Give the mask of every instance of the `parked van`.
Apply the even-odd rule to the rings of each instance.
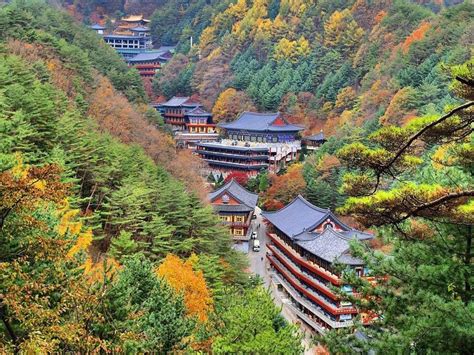
[[[255,252],[259,252],[260,250],[260,243],[258,239],[255,239],[253,243],[253,251]]]

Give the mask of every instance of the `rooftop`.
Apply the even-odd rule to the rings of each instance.
[[[140,53],[133,57],[127,60],[130,62],[135,62],[148,61],[159,60],[166,61],[170,59],[172,55],[172,53],[168,50],[158,50],[154,51],[148,51]]]
[[[318,133],[310,136],[304,137],[303,138],[304,140],[317,141],[321,141],[325,140],[325,137],[323,132],[322,131]]]
[[[107,28],[99,24],[96,23],[88,27],[92,28],[90,29],[99,30],[104,30]]]
[[[144,18],[143,15],[130,15],[130,16],[122,18],[122,21],[129,22],[136,22],[141,21],[146,22],[150,22],[150,20]]]
[[[200,106],[200,104],[191,101],[190,97],[179,97],[175,96],[168,100],[168,101],[161,104],[163,106],[174,107],[185,106],[189,106],[193,107],[196,106]]]
[[[297,241],[297,244],[311,253],[330,263],[338,262],[350,265],[361,265],[365,263],[363,261],[350,255],[350,242],[353,238],[346,237],[336,231],[329,225],[321,234],[311,233],[306,233],[308,240],[303,240]]]
[[[320,208],[311,204],[301,196],[297,196],[291,203],[279,210],[274,212],[263,212],[262,215],[272,224],[304,249],[326,261],[332,263],[337,261],[349,265],[362,265],[363,261],[350,255],[350,240],[365,240],[372,239],[373,235],[352,228],[341,221],[329,210]],[[341,229],[335,230],[331,224],[327,224],[322,232],[317,232],[313,230],[321,225],[327,218],[335,222]]]
[[[254,131],[277,132],[297,132],[303,130],[303,127],[289,123],[281,117],[279,112],[275,113],[266,113],[244,112],[234,121],[229,123],[222,123],[218,126],[225,129],[233,129]]]
[[[331,211],[314,206],[300,195],[290,203],[278,211],[272,212],[263,212],[262,215],[275,226],[291,238],[292,237],[300,234],[310,229],[314,225],[326,219],[330,212]]]
[[[132,30],[130,31],[139,32],[148,32],[151,30],[147,27],[142,26],[138,26],[130,29]]]
[[[255,208],[258,200],[258,195],[253,193],[249,191],[243,187],[236,181],[233,179],[227,183],[223,186],[217,190],[209,194],[209,198],[211,202],[218,197],[224,194],[230,195],[252,210]]]
[[[193,109],[187,112],[186,115],[193,116],[210,116],[213,115],[202,108],[203,107],[198,106]]]

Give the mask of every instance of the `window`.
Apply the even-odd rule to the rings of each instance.
[[[262,137],[260,136],[257,137],[257,142],[262,142]]]
[[[256,137],[255,136],[251,136],[250,139],[250,141],[255,142],[256,141]]]
[[[245,141],[249,141],[250,140],[250,136],[246,135],[245,134],[244,139]]]
[[[242,216],[236,216],[235,219],[236,222],[244,222],[244,217]]]
[[[234,234],[238,236],[242,236],[244,235],[243,230],[244,229],[235,229],[234,232]]]
[[[278,142],[278,138],[276,137],[272,137],[272,141],[273,143],[277,143]]]

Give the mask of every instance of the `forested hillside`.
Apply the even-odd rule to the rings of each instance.
[[[0,244],[0,352],[54,353],[59,352],[164,352],[183,349],[226,352],[237,344],[232,334],[246,325],[250,331],[241,340],[240,346],[263,352],[273,352],[277,347],[292,352],[300,350],[300,340],[295,328],[282,320],[269,295],[243,271],[247,263],[231,247],[231,239],[209,207],[204,205],[185,181],[192,176],[192,158],[177,156],[170,138],[156,129],[146,118],[156,118],[143,105],[143,88],[136,72],[129,70],[123,61],[95,35],[64,13],[37,1],[27,2],[19,1],[0,8]],[[249,323],[256,311],[261,315]]]

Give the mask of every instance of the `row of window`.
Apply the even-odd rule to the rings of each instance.
[[[294,140],[294,137],[287,136],[281,137],[283,136],[269,136],[251,135],[233,134],[229,134],[229,138],[233,140],[246,141],[254,142],[267,143],[279,143],[290,142]]]
[[[243,216],[239,216],[225,215],[221,215],[220,218],[221,221],[228,222],[238,222],[242,223],[245,221],[245,217]]]

